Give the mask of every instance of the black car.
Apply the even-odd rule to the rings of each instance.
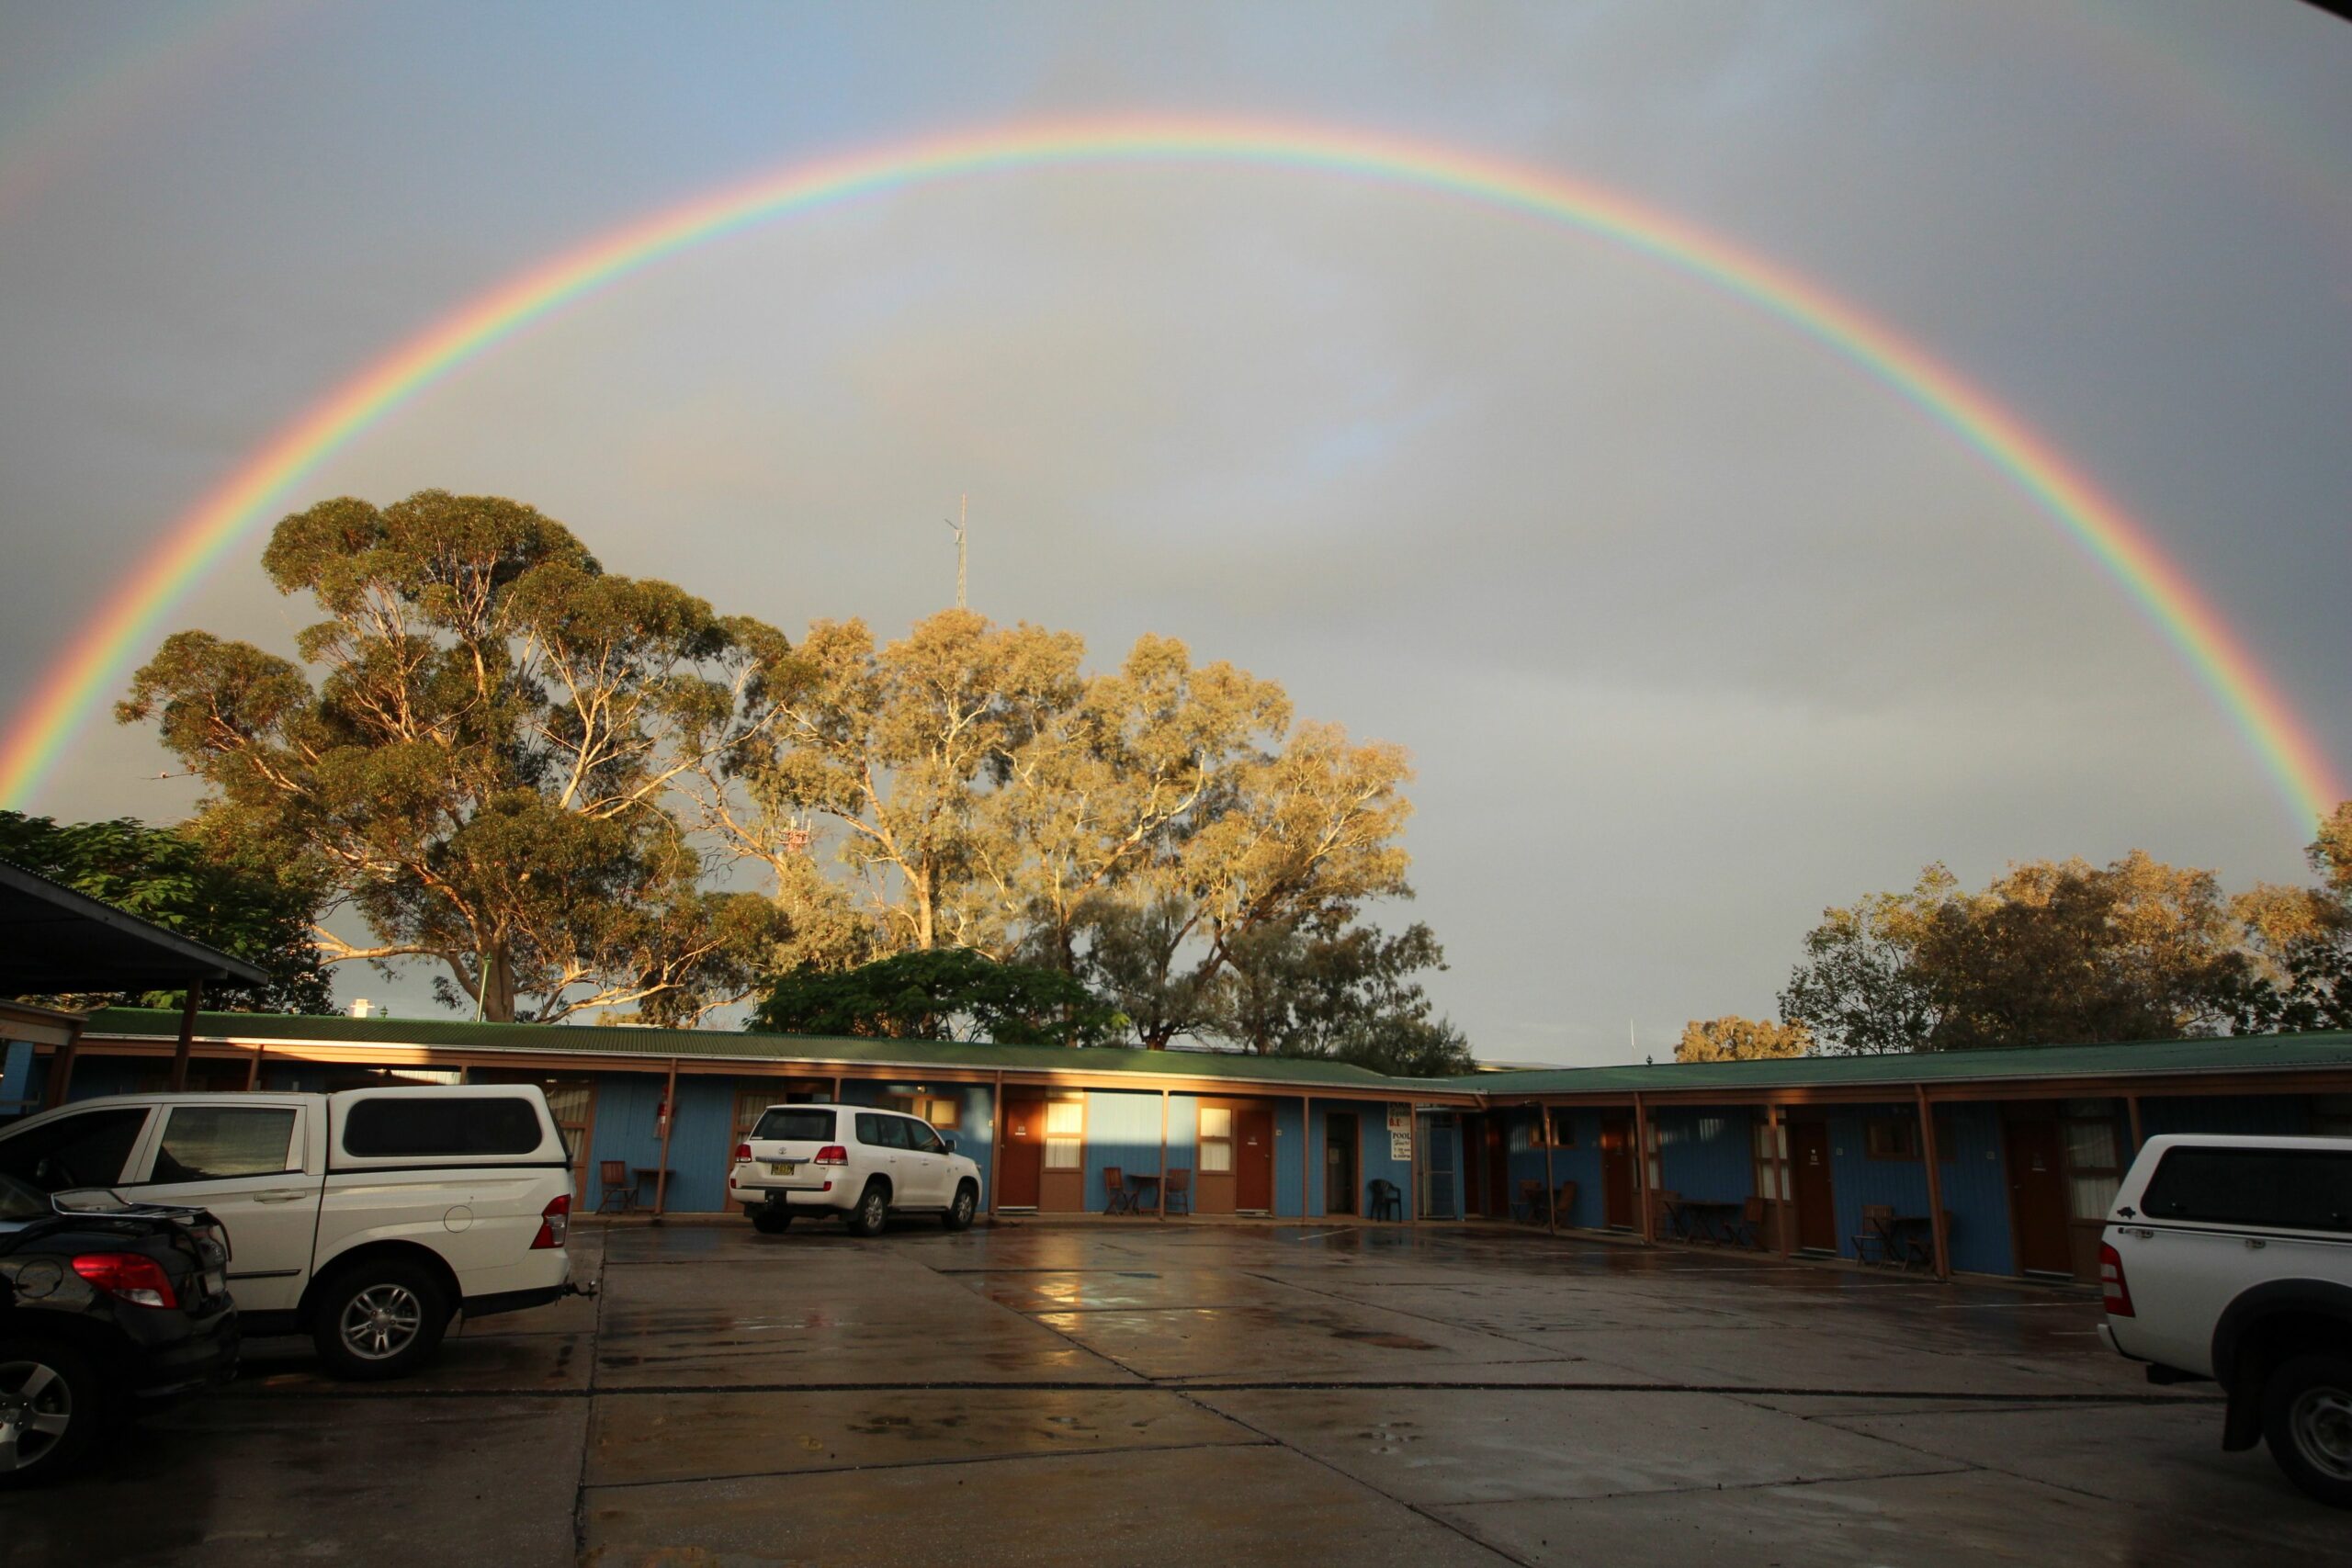
[[[0,1174],[0,1488],[45,1481],[64,1472],[97,1442],[135,1401],[165,1396],[231,1378],[239,1350],[236,1314],[225,1284],[227,1248],[220,1228],[199,1211],[130,1208],[95,1212],[61,1212],[38,1188]]]

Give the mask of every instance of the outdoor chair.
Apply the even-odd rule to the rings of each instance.
[[[1192,1171],[1184,1167],[1168,1170],[1161,1186],[1162,1213],[1181,1213],[1190,1215],[1190,1190]]]
[[[1728,1237],[1734,1245],[1760,1249],[1763,1245],[1762,1236],[1766,1215],[1766,1200],[1760,1196],[1751,1196],[1747,1199],[1740,1214],[1727,1223]]]
[[[1544,1184],[1540,1179],[1522,1179],[1518,1184],[1519,1196],[1513,1206],[1513,1218],[1522,1223],[1532,1224],[1544,1224],[1546,1219],[1546,1195]]]
[[[622,1160],[602,1160],[598,1165],[601,1195],[595,1213],[631,1213],[636,1205],[636,1190],[627,1162]]]
[[[1104,1173],[1108,1200],[1104,1214],[1135,1213],[1135,1193],[1125,1185],[1123,1168],[1106,1168]]]
[[[1552,1212],[1557,1224],[1567,1225],[1572,1224],[1577,1192],[1577,1183],[1573,1180],[1565,1180],[1559,1183],[1554,1193]]]
[[[1652,1235],[1689,1240],[1688,1218],[1681,1207],[1681,1195],[1679,1190],[1659,1190],[1652,1194],[1654,1214]]]
[[[1865,1205],[1861,1211],[1863,1229],[1850,1238],[1857,1259],[1866,1264],[1893,1265],[1902,1260],[1899,1244],[1895,1235],[1894,1210],[1891,1205]]]
[[[1401,1190],[1396,1184],[1384,1179],[1374,1179],[1368,1183],[1369,1196],[1368,1217],[1376,1220],[1385,1219],[1401,1220]]]

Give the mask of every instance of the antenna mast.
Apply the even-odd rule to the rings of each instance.
[[[960,610],[967,608],[967,525],[968,493],[959,496],[959,511],[957,520],[948,525],[956,535],[957,552],[956,592],[956,607]]]

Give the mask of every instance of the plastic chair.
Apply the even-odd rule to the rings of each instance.
[[[601,1193],[596,1213],[634,1212],[637,1200],[636,1190],[626,1160],[602,1160],[598,1167]]]
[[[1161,1196],[1164,1213],[1190,1214],[1190,1186],[1192,1171],[1185,1167],[1167,1170],[1162,1185]]]
[[[1384,1179],[1374,1179],[1368,1183],[1369,1195],[1368,1217],[1376,1220],[1385,1219],[1401,1220],[1401,1190],[1396,1184]]]

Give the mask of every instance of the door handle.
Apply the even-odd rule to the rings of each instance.
[[[257,1203],[284,1203],[300,1201],[309,1195],[306,1191],[298,1190],[289,1191],[271,1191],[254,1194],[253,1199]]]

